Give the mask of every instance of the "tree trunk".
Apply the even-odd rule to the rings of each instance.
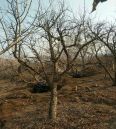
[[[114,79],[113,86],[116,86],[116,59],[114,59],[114,66],[113,64],[114,70]]]
[[[53,84],[51,90],[51,96],[50,101],[49,114],[49,118],[53,120],[54,122],[56,120],[57,112],[57,85],[55,84]]]
[[[21,72],[21,66],[22,68],[21,64],[20,64],[17,71],[18,71],[18,74],[22,73]]]
[[[113,86],[116,86],[116,70],[114,73],[114,81]]]
[[[85,61],[83,57],[82,60],[82,69],[85,70]]]

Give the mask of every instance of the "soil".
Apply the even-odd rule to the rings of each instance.
[[[116,86],[112,86],[111,82],[108,78],[104,78],[104,74],[97,74],[91,77],[75,78],[70,77],[72,76],[68,76],[64,79],[66,79],[66,84],[62,89],[58,91],[58,106],[57,121],[55,122],[51,122],[48,118],[48,110],[49,104],[50,92],[42,93],[37,93],[35,94],[30,92],[30,87],[29,87],[24,83],[12,82],[8,80],[0,80],[0,129],[102,129],[116,129]]]

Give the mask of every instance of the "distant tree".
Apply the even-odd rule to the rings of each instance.
[[[112,56],[113,60],[113,71],[114,75],[112,81],[113,81],[113,85],[115,85],[116,87],[116,26],[114,23],[113,25],[102,23],[100,23],[98,24],[93,27],[89,27],[92,33],[91,33],[94,38],[94,36],[97,37],[97,41],[100,42],[106,46],[109,50]]]
[[[104,44],[101,44],[101,42],[99,43],[93,43],[93,53],[95,56],[100,66],[104,69],[105,73],[105,77],[108,75],[112,82],[114,82],[114,79],[111,72],[112,72],[110,68],[112,64],[112,60],[111,62],[112,58],[108,49]],[[110,61],[109,59],[110,57]]]

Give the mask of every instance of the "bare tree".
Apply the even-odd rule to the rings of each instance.
[[[101,23],[98,24],[93,27],[94,28],[90,27],[91,33],[92,31],[93,36],[97,37],[97,41],[100,42],[106,46],[109,50],[113,58],[113,64],[114,74],[113,81],[113,85],[116,85],[116,33],[115,28],[116,28],[115,24],[113,25]]]
[[[82,21],[81,21],[74,19],[71,20],[71,17],[68,16],[67,9],[65,9],[63,4],[61,4],[59,10],[56,11],[52,9],[48,11],[43,19],[39,20],[35,27],[37,27],[39,31],[37,32],[36,36],[31,37],[29,48],[32,52],[34,61],[38,62],[41,67],[42,67],[42,71],[44,75],[44,78],[46,81],[51,90],[51,94],[49,112],[49,118],[53,120],[56,120],[57,112],[57,94],[58,84],[61,79],[62,79],[63,75],[73,67],[74,63],[78,56],[80,52],[83,48],[91,43],[96,39],[89,36],[89,32],[85,35],[88,37],[85,41],[84,39],[80,40],[81,34],[82,36],[84,31],[83,29],[83,25]],[[49,74],[47,67],[46,69],[46,64],[49,64],[49,69],[50,73]],[[63,67],[59,70],[58,65],[59,67]],[[73,55],[72,53],[73,50]]]
[[[108,52],[108,48],[105,48],[107,47],[103,44],[99,43],[93,43],[93,53],[95,56],[100,66],[104,69],[105,73],[105,78],[108,74],[109,78],[113,81],[112,82],[114,81],[113,77],[111,73],[111,69],[109,69],[111,66],[111,61],[112,59],[109,60],[109,58],[113,58],[110,56],[109,50]]]
[[[19,55],[20,57],[20,51],[21,45],[20,45],[26,37],[28,37],[32,32],[33,34],[34,28],[32,25],[33,25],[37,17],[39,10],[39,1],[38,4],[36,12],[32,11],[32,0],[5,0],[7,8],[1,8],[0,16],[1,32],[1,36],[2,34],[0,41],[1,39],[1,44],[2,50],[0,51],[0,55],[4,53],[10,49],[10,48],[14,48],[14,53]],[[31,17],[31,16],[33,12],[33,17]],[[29,20],[30,22],[30,23],[28,22]]]
[[[27,59],[25,63],[25,56],[24,45],[29,36],[36,32],[35,24],[37,19],[39,20],[43,17],[47,10],[46,8],[46,10],[42,12],[41,9],[41,2],[37,0],[38,1],[28,0],[6,0],[6,4],[7,8],[6,9],[2,8],[0,13],[1,17],[0,22],[1,26],[0,26],[2,30],[1,35],[2,35],[0,39],[1,43],[1,48],[0,55],[8,51],[10,51],[10,52],[19,63],[20,64],[18,68],[18,74],[21,75],[21,70],[22,66],[24,66],[32,70],[37,73],[32,67],[27,64],[29,64],[29,60],[28,62]],[[36,4],[36,8],[35,9],[35,5],[33,9],[33,2],[37,3]],[[48,9],[49,7],[51,5],[48,5]]]
[[[45,79],[47,83],[51,90],[50,104],[49,109],[49,118],[53,120],[56,120],[57,114],[57,94],[58,84],[61,79],[62,79],[63,75],[73,67],[74,63],[78,56],[81,50],[88,45],[93,42],[96,38],[97,37],[91,37],[90,32],[87,27],[83,26],[83,19],[79,20],[76,19],[71,17],[71,14],[69,17],[69,11],[67,14],[67,10],[64,6],[64,2],[60,4],[58,9],[51,8],[46,12],[41,14],[36,12],[36,14],[32,21],[29,25],[24,26],[25,20],[28,15],[32,0],[29,5],[26,0],[25,1],[20,3],[18,0],[14,0],[10,1],[7,0],[7,1],[9,5],[9,12],[8,12],[13,18],[13,23],[7,24],[3,21],[4,17],[1,20],[1,24],[4,32],[5,38],[6,47],[4,49],[4,41],[2,47],[3,47],[3,51],[1,53],[5,52],[11,48],[14,47],[13,52],[14,57],[16,58],[19,63],[35,73],[35,74],[39,75]],[[34,65],[30,65],[33,63],[38,64],[38,66],[34,68]],[[23,10],[20,11],[19,5],[23,6]],[[62,68],[59,72],[58,66],[62,66]],[[49,72],[46,67],[47,63],[49,66]],[[42,72],[40,71],[40,67],[42,68]],[[82,37],[87,37],[86,40]],[[31,53],[30,55],[28,52],[29,50]],[[27,9],[25,8],[28,7]],[[26,15],[25,13],[26,10]],[[73,55],[72,53],[73,50]]]

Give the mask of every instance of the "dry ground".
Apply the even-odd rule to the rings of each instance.
[[[67,82],[65,86],[59,91],[58,96],[58,118],[56,123],[53,123],[47,119],[47,115],[49,102],[50,93],[46,93],[36,94],[30,93],[29,88],[26,84],[20,83],[11,82],[8,80],[0,80],[0,129],[102,129],[116,129],[116,87],[111,86],[111,82],[106,78],[104,78],[102,74],[97,74],[97,75],[90,77],[86,77],[79,79],[75,79],[70,77],[66,77]],[[74,90],[77,85],[77,91]]]

